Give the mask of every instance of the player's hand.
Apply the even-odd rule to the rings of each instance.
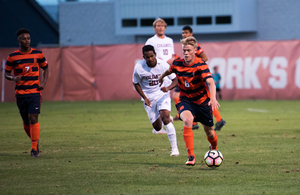
[[[217,100],[215,99],[211,99],[208,103],[208,104],[212,109],[212,111],[218,110],[220,106]]]
[[[169,90],[167,87],[163,87],[162,86],[161,91],[166,92],[170,91]]]
[[[151,103],[149,99],[147,98],[145,98],[144,101],[145,105],[146,105],[150,107],[151,107]]]
[[[14,80],[16,83],[20,82],[21,81],[21,77],[23,76],[19,75],[15,77]]]
[[[43,90],[45,86],[45,83],[41,83],[38,88],[38,90]]]

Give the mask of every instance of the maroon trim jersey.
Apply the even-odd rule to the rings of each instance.
[[[176,60],[174,60],[170,67],[171,72],[176,74],[178,81],[178,85],[180,89],[180,100],[186,99],[189,101],[202,106],[207,104],[210,100],[210,94],[205,81],[206,81],[207,78],[212,78],[212,75],[206,63],[200,58],[195,58],[194,64],[190,65],[186,65],[183,58],[180,59]]]
[[[21,75],[21,81],[17,83],[16,82],[15,91],[16,97],[22,97],[37,93],[41,94],[41,92],[38,88],[40,84],[39,77],[39,68],[40,66],[43,70],[44,69],[48,68],[48,65],[43,53],[41,51],[31,48],[30,52],[26,53],[24,53],[19,50],[17,50],[10,54],[7,58],[5,69],[6,72],[10,72],[14,69],[14,75],[16,76]]]

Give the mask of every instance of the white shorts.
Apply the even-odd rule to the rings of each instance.
[[[152,125],[160,116],[159,111],[162,110],[166,110],[171,111],[171,100],[170,95],[171,94],[167,93],[159,99],[155,101],[151,102],[151,107],[148,106],[144,104],[144,107],[148,115],[149,119]]]

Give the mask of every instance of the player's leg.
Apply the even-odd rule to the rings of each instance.
[[[215,110],[212,112],[215,118],[216,118],[216,122],[215,129],[213,130],[220,131],[222,127],[226,124],[226,121],[222,119],[221,114],[220,116],[219,110]]]
[[[188,110],[182,110],[184,111],[180,111],[180,117],[184,123],[183,132],[183,136],[186,146],[186,150],[187,148],[189,158],[187,162],[186,161],[186,165],[190,165],[194,166],[195,164],[195,160],[194,147],[193,149],[194,143],[194,137],[192,129],[193,122],[194,118],[192,113]]]
[[[165,127],[166,127],[167,134],[172,148],[171,156],[178,156],[179,154],[179,152],[177,144],[177,140],[176,131],[174,126],[170,117],[170,111],[168,110],[160,110],[160,115]]]
[[[40,112],[41,101],[41,97],[40,95],[36,95],[32,97],[31,97],[29,101],[28,100],[29,107],[28,114],[30,126],[31,144],[31,155],[38,158],[39,154],[38,146],[40,134],[40,126],[38,120],[38,116]]]
[[[213,126],[209,126],[203,125],[204,130],[207,136],[207,139],[210,143],[210,149],[213,150],[217,150],[218,140],[217,135],[213,128]]]
[[[171,157],[172,156],[178,156],[179,154],[177,143],[176,131],[174,126],[170,115],[171,107],[171,99],[169,94],[166,94],[156,102],[158,103],[156,104],[159,111],[160,117],[162,119],[163,123],[166,128],[166,130],[172,149]]]
[[[153,127],[152,133],[157,134],[166,134],[166,132],[163,128],[162,123],[162,121],[159,114],[159,110],[157,109],[156,102],[152,102],[152,106],[150,107],[144,104],[145,112],[146,110],[149,119]]]
[[[17,104],[19,111],[20,114],[22,118],[23,123],[23,127],[25,131],[29,138],[31,137],[30,134],[30,128],[28,114],[28,106],[26,102],[26,98],[22,98],[18,97],[16,98],[17,100]]]

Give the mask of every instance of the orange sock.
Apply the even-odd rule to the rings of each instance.
[[[175,105],[179,103],[180,100],[179,96],[178,98],[174,98]],[[179,118],[179,114],[177,110],[177,115],[175,116]]]
[[[23,127],[26,133],[29,137],[30,138],[31,138],[30,133],[30,125],[25,125],[23,122]]]
[[[39,123],[34,123],[36,124],[30,124],[30,128],[31,140],[31,150],[33,149],[37,150],[37,148],[40,132],[40,128]]]
[[[193,126],[197,125],[197,122],[193,122]]]
[[[211,149],[213,150],[217,150],[217,148],[218,140],[217,135],[215,131],[213,131],[214,135],[214,136],[215,137],[211,138],[207,136],[207,140],[209,141],[211,145]]]
[[[184,126],[183,129],[183,136],[186,146],[188,152],[188,156],[194,155],[193,146],[194,137],[192,129],[192,127],[188,127]]]
[[[219,110],[215,110],[212,112],[214,116],[215,117],[217,122],[220,122],[222,118],[219,112]]]

